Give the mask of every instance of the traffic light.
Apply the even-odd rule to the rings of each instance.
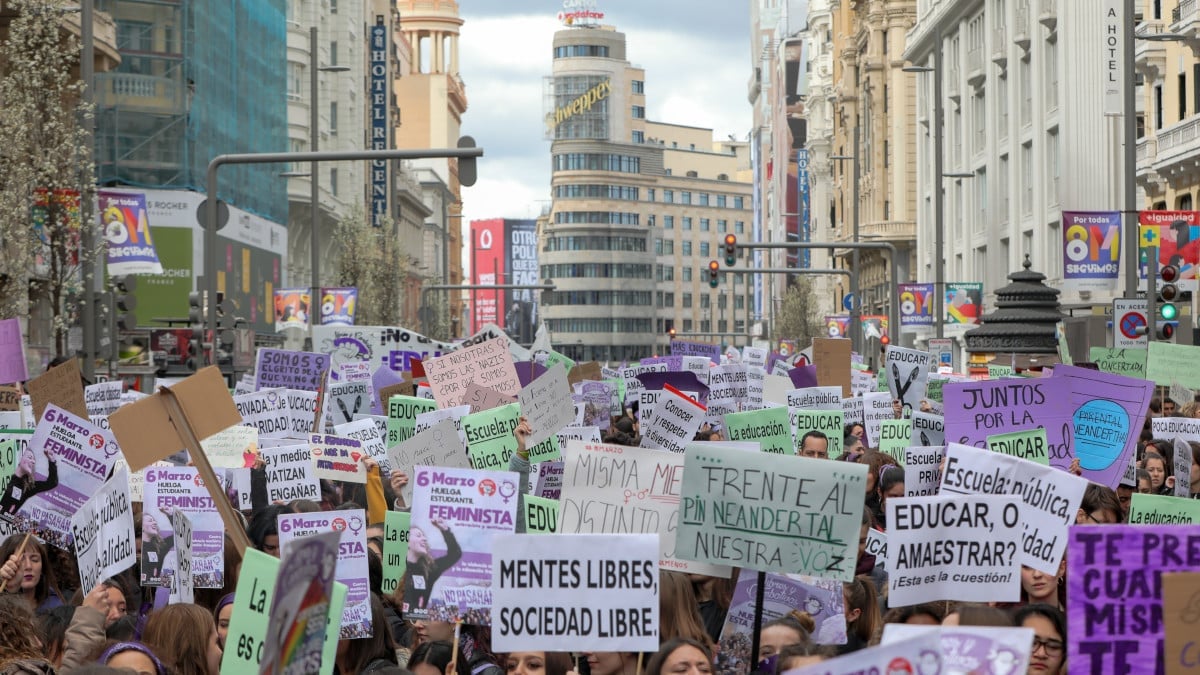
[[[1177,319],[1179,312],[1178,307],[1174,304],[1179,295],[1179,289],[1175,282],[1179,279],[1179,269],[1174,263],[1160,267],[1158,288],[1159,314],[1163,321],[1173,321]]]
[[[1157,268],[1156,273],[1147,280],[1155,285],[1147,290],[1148,297],[1147,320],[1153,324],[1153,333],[1154,339],[1166,341],[1172,339],[1178,325],[1179,308],[1176,302],[1181,295],[1177,284],[1180,274],[1180,268],[1172,263],[1161,265],[1157,264],[1156,250],[1149,263]],[[1140,335],[1148,335],[1151,331],[1150,326],[1140,326],[1135,331]]]
[[[720,266],[717,260],[711,260],[708,266],[708,280],[711,288],[717,288],[719,284],[719,270]]]
[[[667,334],[670,339],[674,339],[676,336],[676,329],[673,327],[668,329]]]
[[[118,330],[129,331],[136,328],[136,316],[133,311],[136,307],[136,297],[132,294],[136,287],[136,277],[131,275],[113,277],[114,292],[113,301],[115,309],[115,319]]]
[[[189,370],[196,371],[203,365],[203,355],[204,325],[205,321],[203,296],[203,292],[191,292],[189,296],[189,315],[190,333],[187,346],[187,357],[185,364]]]
[[[890,340],[889,335],[885,334],[880,337],[880,343],[882,348],[886,350],[887,346],[890,344]]]
[[[737,248],[737,237],[733,234],[727,234],[724,240],[725,264],[731,267],[736,264]]]
[[[475,184],[477,177],[476,158],[475,157],[457,159],[458,177],[460,185],[469,187]],[[459,138],[457,145],[460,148],[476,148],[475,140],[470,136],[463,136]]]

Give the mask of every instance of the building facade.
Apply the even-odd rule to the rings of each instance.
[[[834,103],[832,5],[834,0],[809,0],[806,29],[799,34],[808,56],[806,60],[807,81],[803,115],[807,125],[806,131],[807,169],[809,196],[809,231],[812,241],[827,241],[835,231],[832,203],[832,172]],[[844,286],[845,277],[821,276],[811,278],[819,310],[823,315],[836,313],[841,306],[841,296],[838,292],[840,280]],[[834,267],[832,251],[811,250],[812,267],[826,269]]]
[[[970,174],[972,178],[934,176],[933,74],[910,75],[917,97],[916,187],[919,252],[915,276],[922,282],[934,282],[935,258],[944,257],[946,282],[983,281],[983,313],[991,311],[995,291],[1006,284],[1006,277],[1029,255],[1034,269],[1045,271],[1050,286],[1062,287],[1063,266],[1062,210],[1114,210],[1120,208],[1120,119],[1103,114],[1103,68],[1078,68],[1104,50],[1102,14],[1090,0],[996,0],[980,1],[920,0],[917,25],[909,32],[905,59],[935,69],[939,36],[942,54],[944,127],[943,132],[944,174]],[[935,250],[934,204],[940,186],[945,203],[944,251]],[[1110,293],[1064,290],[1062,304],[1109,303]],[[947,324],[947,337],[961,338],[961,328]]]
[[[574,359],[619,362],[667,352],[670,329],[681,338],[746,344],[748,279],[737,273],[720,273],[716,290],[707,282],[708,264],[724,256],[719,251],[724,234],[749,235],[751,197],[747,143],[713,141],[711,130],[646,120],[646,74],[627,60],[625,35],[610,27],[577,24],[554,35],[552,76],[546,80],[545,122],[552,155],[552,203],[547,217],[538,224],[540,279],[554,283],[558,289],[542,294],[542,313],[556,349]]]

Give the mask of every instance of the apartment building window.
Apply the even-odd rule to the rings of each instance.
[[[1153,109],[1155,130],[1160,130],[1163,126],[1163,94],[1162,85],[1155,85],[1153,89]]]
[[[1152,0],[1152,18],[1157,20],[1162,18],[1162,4],[1161,0]]]
[[[710,197],[708,193],[698,193],[698,204],[701,206],[709,206]]]
[[[336,136],[338,131],[338,105],[336,101],[329,104],[329,130],[328,132],[330,136]]]
[[[744,234],[745,224],[744,226],[744,221],[735,221],[735,234]]]
[[[690,191],[683,191],[680,193],[681,199],[681,203],[685,205],[692,205],[692,195]]]
[[[1047,266],[1049,269],[1047,276],[1052,280],[1058,280],[1062,278],[1063,272],[1063,261],[1061,255],[1049,255]],[[1049,235],[1046,240],[1054,242],[1062,241],[1061,236],[1061,227],[1059,222],[1056,221],[1049,224]]]
[[[890,220],[890,201],[886,200],[885,199],[883,207],[883,220]]]
[[[692,231],[692,217],[684,216],[682,219],[682,229],[685,231]]]
[[[683,267],[682,270],[682,280],[685,282],[691,282],[693,277],[693,271],[691,267]]]
[[[1044,50],[1045,78],[1045,94],[1049,109],[1054,109],[1058,107],[1058,93],[1059,85],[1057,63],[1057,43],[1053,41],[1047,41]]]
[[[1008,170],[1009,160],[1008,155],[1001,155],[999,162],[999,170],[997,178],[998,183],[997,188],[1001,223],[1007,223],[1009,214],[1010,198],[1008,192],[1009,179],[1008,174]]]
[[[304,64],[288,62],[288,78],[287,95],[290,100],[300,100],[304,87],[306,68]]]
[[[985,94],[981,91],[978,95],[974,97],[973,123],[974,127],[975,152],[978,154],[984,152],[986,143],[986,101]]]
[[[1021,251],[1022,257],[1029,256],[1032,258],[1034,253],[1033,248],[1033,234],[1032,230],[1027,230],[1022,233],[1022,247]]]
[[[692,293],[684,292],[681,297],[682,298],[681,303],[682,308],[687,309],[692,308]]]
[[[700,218],[700,231],[705,232],[710,231],[710,219],[706,218]]]
[[[646,194],[647,196],[647,201],[654,202],[656,198],[656,188],[647,188]]]
[[[644,131],[634,130],[632,133],[632,142],[636,144],[640,144],[644,143]]]
[[[645,119],[645,107],[640,105],[632,105],[632,117],[635,119]]]
[[[721,219],[717,219],[717,229],[718,233],[727,233],[727,220]]]
[[[728,301],[728,295],[719,295],[717,301],[718,309],[723,310],[727,309]],[[724,328],[721,328],[721,331],[724,331]]]
[[[740,310],[744,309],[745,305],[745,297],[739,294],[734,299],[734,310]]]
[[[683,256],[692,256],[693,250],[692,241],[686,240],[681,242],[681,251]]]
[[[727,199],[725,195],[716,195],[716,206],[719,208],[726,208]]]
[[[664,230],[674,230],[674,217],[669,215],[664,215],[663,226]]]
[[[1177,75],[1178,95],[1178,120],[1182,121],[1187,118],[1187,79],[1186,72],[1182,72]]]
[[[890,165],[890,146],[889,141],[885,139],[883,142],[883,164],[884,168],[888,168]]]
[[[986,170],[981,169],[976,172],[976,176],[973,181],[976,188],[977,216],[976,220],[977,224],[977,231],[984,231],[988,224],[988,194],[987,175]]]
[[[663,245],[663,255],[674,255],[674,240],[666,239]]]
[[[701,309],[711,309],[711,297],[706,294],[701,294],[699,297]]]
[[[1047,153],[1048,173],[1052,180],[1048,183],[1049,196],[1048,203],[1051,205],[1057,205],[1059,201],[1060,164],[1059,157],[1059,135],[1057,129],[1049,132],[1047,140]]]
[[[1021,89],[1021,124],[1026,125],[1031,124],[1032,98],[1032,94],[1031,69],[1028,61],[1021,60],[1019,70],[1019,85]]]
[[[718,332],[723,333],[727,332],[728,322],[724,319],[720,319],[718,322]],[[722,299],[725,297],[721,295]]]
[[[1194,64],[1192,68],[1193,94],[1193,100],[1192,109],[1194,113],[1200,112],[1200,87],[1196,87],[1196,83],[1200,81],[1200,64]]]
[[[699,243],[699,255],[702,257],[708,257],[710,254],[710,243],[705,241]]]
[[[1008,134],[1008,123],[1009,119],[1008,102],[1008,77],[999,77],[995,88],[996,92],[999,133],[1001,139],[1007,138]]]
[[[631,80],[632,92],[634,94],[644,94],[644,81],[638,80]]]
[[[1021,167],[1022,195],[1022,215],[1027,216],[1032,214],[1034,173],[1033,175],[1032,145],[1030,141],[1021,145]]]
[[[693,320],[689,319],[684,319],[682,323],[683,325],[683,332],[688,333],[693,332]]]
[[[711,319],[703,319],[700,324],[700,331],[703,333],[711,333]]]
[[[732,208],[739,209],[744,209],[744,196],[734,196],[734,207]]]
[[[338,41],[331,41],[329,45],[329,66],[338,66]]]
[[[884,29],[881,33],[881,40],[882,54],[887,55],[888,53],[888,31]]]
[[[985,283],[985,286],[992,286],[991,281],[988,276],[988,258],[986,245],[974,249],[974,273],[971,278],[981,280]]]
[[[674,203],[674,190],[663,189],[663,203],[668,203],[666,204]]]
[[[664,255],[663,250],[663,246],[664,240],[660,239],[655,239],[655,254],[659,256]]]

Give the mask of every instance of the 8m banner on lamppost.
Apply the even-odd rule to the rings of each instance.
[[[1121,215],[1119,211],[1105,212],[1063,212],[1064,256],[1063,277],[1065,287],[1075,290],[1111,290],[1115,288],[1120,271],[1120,249]]]

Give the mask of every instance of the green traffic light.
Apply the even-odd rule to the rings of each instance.
[[[1175,320],[1178,316],[1179,311],[1176,305],[1169,303],[1164,303],[1160,309],[1160,314],[1163,320]]]

